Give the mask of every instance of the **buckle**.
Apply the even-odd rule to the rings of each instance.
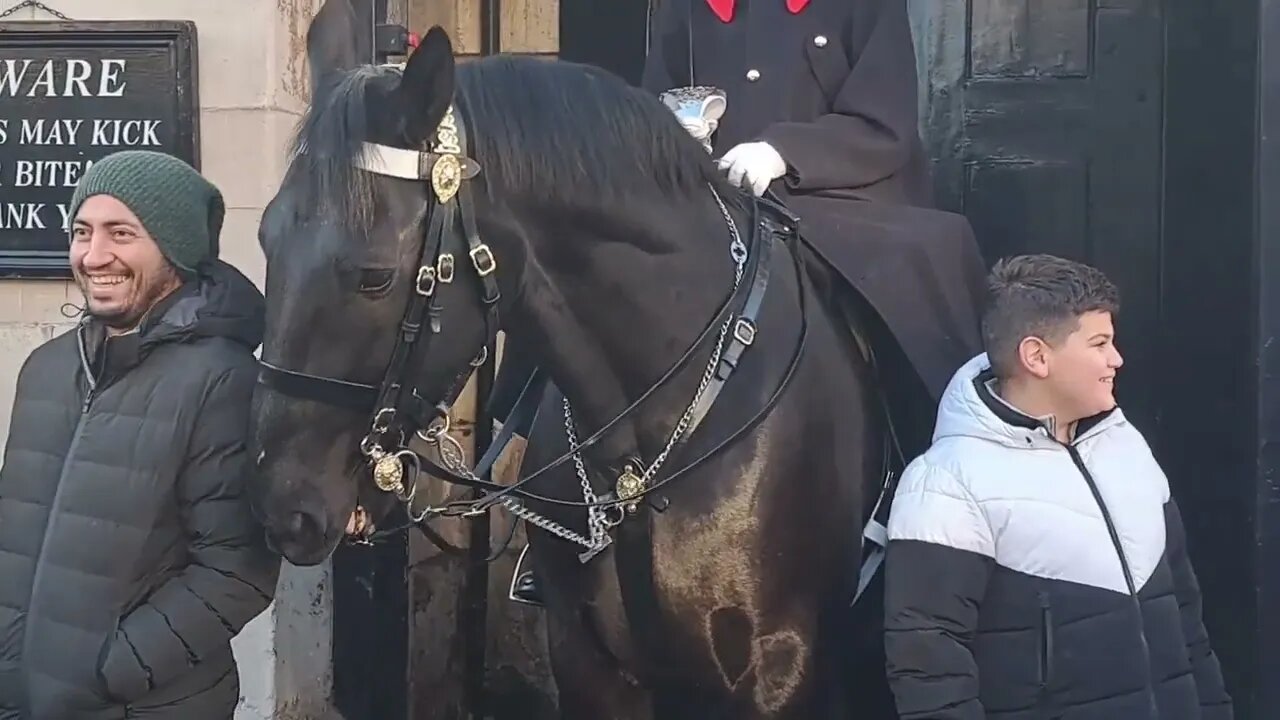
[[[416,291],[421,295],[429,297],[434,293],[436,285],[436,268],[429,266],[422,266],[419,270],[416,282]]]
[[[382,434],[387,432],[395,418],[396,412],[394,408],[382,408],[375,414],[372,429],[375,434]]]
[[[493,254],[488,245],[483,243],[471,249],[469,254],[476,269],[480,277],[485,277],[493,273],[497,267],[496,259]]]
[[[443,253],[438,257],[437,271],[437,275],[439,282],[447,284],[452,283],[454,279],[455,263],[454,257],[452,253]]]
[[[733,334],[736,339],[743,344],[748,346],[752,345],[756,337],[757,329],[755,325],[748,319],[744,317],[740,317],[735,324]]]

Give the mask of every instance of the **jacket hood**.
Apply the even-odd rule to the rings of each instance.
[[[154,309],[138,328],[143,347],[163,342],[208,337],[220,337],[233,340],[253,352],[263,340],[265,319],[265,298],[251,281],[233,266],[219,260],[212,263],[196,278],[186,284]]]
[[[1049,431],[1044,420],[1034,418],[1018,410],[1001,399],[992,388],[994,377],[987,354],[983,353],[971,359],[955,373],[944,392],[939,408],[933,438],[935,442],[948,437],[974,437],[1018,449],[1058,448],[1062,447]],[[1127,422],[1118,407],[1110,411],[1080,421],[1076,436],[1076,442],[1103,432],[1110,428]]]

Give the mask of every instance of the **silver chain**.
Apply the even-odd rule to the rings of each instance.
[[[66,21],[70,21],[73,19],[37,0],[24,0],[0,13],[0,19],[10,16],[16,13],[20,10],[30,7],[41,10],[59,19]]]
[[[574,452],[572,458],[583,495],[584,501],[589,504],[587,508],[588,520],[588,530],[594,546],[598,547],[602,546],[609,527],[608,520],[605,516],[604,508],[596,505],[598,498],[594,492],[585,468],[584,462],[580,453]],[[570,448],[574,448],[579,445],[570,404],[567,397],[563,399],[564,425]]]
[[[593,489],[580,452],[574,452],[572,457],[587,508],[589,537],[584,536],[528,508],[519,500],[508,495],[499,499],[497,503],[514,516],[558,537],[588,549],[587,558],[610,544],[609,529],[621,522],[624,513],[618,512],[615,518],[609,518],[607,507],[598,505],[599,500]],[[726,336],[735,321],[731,315],[720,329],[714,350],[695,395],[678,422],[664,448],[642,474],[642,487],[647,487],[665,462],[676,444],[688,430],[700,401],[710,383],[722,355]],[[442,461],[449,470],[477,483],[483,482],[465,462],[465,454],[455,439],[442,431],[420,435],[436,447]],[[730,254],[735,266],[734,292],[738,289],[744,275],[748,252],[735,222],[718,194],[713,191],[713,195],[730,230],[731,235]],[[577,447],[578,443],[571,405],[566,397],[563,402],[566,435],[571,448]],[[434,510],[429,508],[422,513],[422,518]],[[407,500],[412,502],[412,491]]]
[[[598,547],[590,540],[558,523],[527,508],[517,499],[505,495],[497,503],[513,515],[530,523],[556,536],[582,546],[593,551]],[[441,431],[428,439],[435,445],[443,463],[449,470],[478,483],[485,482],[465,465],[463,451],[459,443],[451,436]],[[424,511],[424,515],[430,511]]]
[[[688,430],[702,397],[710,383],[719,364],[725,345],[724,341],[736,319],[731,315],[721,327],[714,350],[698,387],[693,397],[661,451],[641,475],[641,487],[648,487],[668,458],[671,452]],[[713,191],[713,195],[730,230],[732,238],[730,254],[735,266],[734,293],[738,289],[744,274],[748,253],[735,222],[717,193]],[[605,508],[593,506],[588,509],[588,522],[592,541],[599,547],[606,546],[608,529],[621,523],[623,514],[619,512],[613,520],[607,516]],[[574,451],[573,459],[585,502],[595,504],[597,500],[581,454]],[[563,402],[566,435],[571,448],[578,446],[576,427],[570,402],[566,396]]]

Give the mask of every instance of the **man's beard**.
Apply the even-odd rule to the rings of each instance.
[[[162,300],[181,286],[180,278],[175,274],[170,273],[154,279],[141,290],[134,301],[119,307],[105,310],[96,310],[87,287],[88,277],[78,284],[85,302],[85,310],[88,315],[112,330],[126,332],[135,329],[152,309]],[[134,275],[133,282],[138,279]]]

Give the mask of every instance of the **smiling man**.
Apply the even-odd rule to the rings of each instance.
[[[1112,320],[1119,304],[1117,289],[1095,268],[1051,256],[1021,256],[998,264],[991,272],[989,305],[982,320],[986,351],[956,373],[940,404],[932,447],[906,469],[891,506],[886,560],[886,648],[888,675],[902,720],[985,720],[989,718],[1072,718],[1076,720],[1226,720],[1233,709],[1202,621],[1200,590],[1188,557],[1182,522],[1166,478],[1139,430],[1128,423],[1115,401],[1114,382],[1122,365]]]
[[[251,470],[245,444],[256,365],[253,353],[263,334],[264,299],[249,279],[216,258],[224,208],[220,193],[189,166],[170,155],[129,150],[102,159],[82,178],[71,201],[70,264],[87,306],[77,328],[35,349],[20,371],[10,432],[0,478],[0,720],[103,720],[127,717],[220,720],[232,717],[238,698],[238,678],[229,640],[272,599],[279,568],[251,514],[244,486]]]

